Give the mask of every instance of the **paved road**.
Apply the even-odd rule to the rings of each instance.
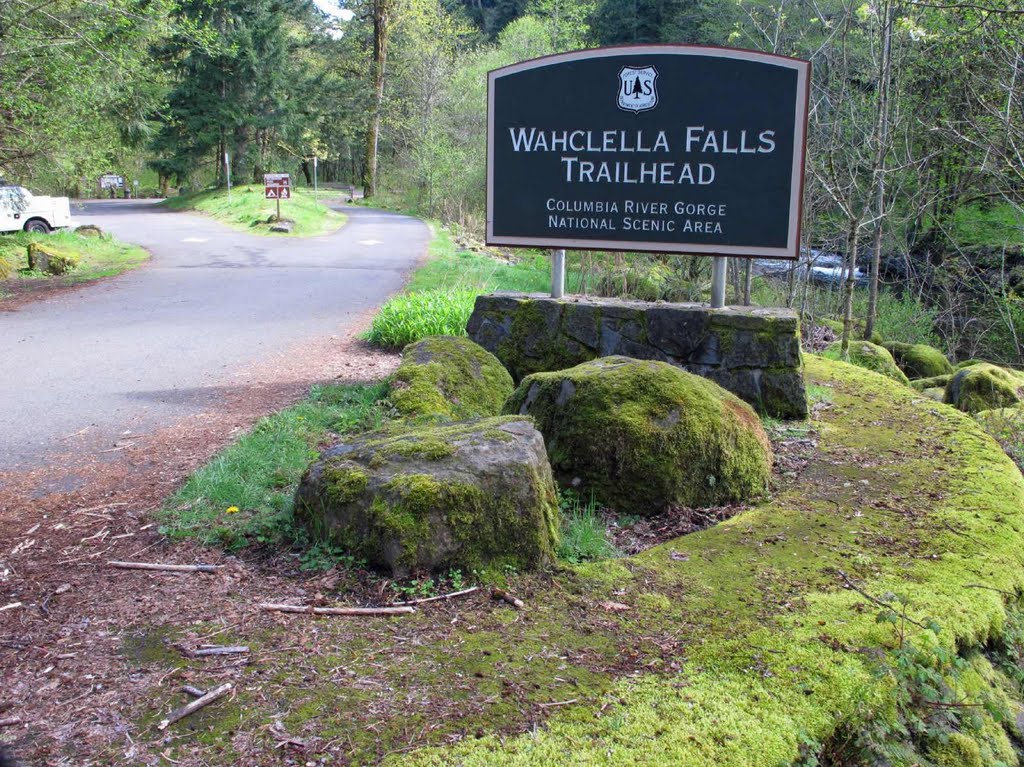
[[[63,437],[83,431],[109,445],[126,430],[138,431],[168,425],[215,402],[227,373],[258,362],[299,343],[338,333],[357,315],[381,303],[388,294],[400,287],[408,270],[424,252],[430,235],[426,226],[415,219],[367,209],[347,208],[348,224],[334,235],[304,239],[269,238],[239,232],[199,216],[165,211],[146,201],[89,202],[75,216],[77,223],[95,223],[124,240],[143,245],[154,255],[150,263],[133,272],[0,315],[0,471],[30,468],[44,456],[61,449]]]

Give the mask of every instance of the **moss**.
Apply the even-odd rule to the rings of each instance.
[[[1024,400],[1024,374],[986,363],[968,367],[960,370],[952,377],[946,387],[944,401],[967,413],[976,413],[981,411],[1014,406]]]
[[[930,387],[922,390],[920,394],[936,402],[942,403],[944,399],[945,391],[944,387]]]
[[[633,360],[623,357],[607,357],[566,370],[527,376],[506,404],[506,412],[532,414],[543,434],[555,477],[569,486],[581,481],[580,489],[620,511],[647,515],[661,511],[667,504],[712,505],[753,498],[764,492],[770,472],[771,452],[759,420],[751,407],[712,382],[662,362]]]
[[[866,341],[853,341],[848,345],[849,362],[860,367],[873,371],[909,386],[909,379],[897,365],[889,351],[879,345]],[[837,360],[841,358],[841,342],[836,342],[829,346],[824,353],[827,358]]]
[[[955,370],[959,370],[977,365],[984,364],[991,364],[987,360],[975,359],[974,358],[958,362],[955,366]]]
[[[348,503],[356,499],[366,491],[369,481],[369,476],[357,465],[347,461],[329,461],[323,470],[327,481],[327,492],[332,501],[338,503]]]
[[[1016,406],[977,412],[973,415],[985,431],[1001,441],[1020,440],[1024,439],[1024,407]]]
[[[952,375],[954,368],[942,352],[928,345],[891,342],[883,345],[893,356],[896,363],[909,379],[929,379],[937,376]]]
[[[54,275],[63,275],[77,268],[79,261],[79,255],[59,250],[50,245],[32,241],[28,246],[28,265],[30,269],[45,272]]]
[[[510,335],[501,342],[498,355],[516,382],[533,373],[567,368],[598,357],[597,353],[559,333],[554,332],[552,325],[562,321],[562,311],[556,304],[527,299],[521,301],[513,314]],[[594,320],[595,327],[600,325],[600,314]],[[566,311],[563,317],[568,318],[572,312]]]
[[[944,389],[952,377],[952,373],[928,378],[918,379],[910,382],[911,387],[922,392],[927,389],[940,387]]]
[[[405,347],[403,354],[403,360],[392,379],[390,397],[399,413],[407,417],[435,418],[445,420],[461,420],[477,417],[498,415],[504,401],[514,388],[511,377],[498,359],[469,339],[453,337],[431,337]]]
[[[1012,592],[1024,585],[1024,482],[1007,459],[967,418],[924,402],[914,392],[854,367],[807,357],[808,376],[833,392],[834,406],[821,413],[822,455],[804,470],[804,480],[780,491],[773,499],[718,526],[645,552],[627,563],[643,571],[643,593],[685,594],[685,599],[670,600],[671,622],[694,640],[687,645],[684,668],[669,677],[650,675],[616,682],[590,716],[563,711],[543,729],[514,739],[491,736],[446,748],[422,750],[389,762],[405,766],[444,765],[648,764],[693,767],[714,764],[759,767],[794,763],[807,739],[823,742],[842,725],[855,728],[870,712],[891,710],[893,689],[872,661],[893,647],[892,629],[875,621],[876,607],[858,592],[843,587],[840,569],[868,595],[905,594],[917,619],[932,614],[942,621],[941,643],[949,648],[982,644],[1001,629],[1007,612],[999,591]],[[639,598],[615,597],[636,607],[629,620],[656,621]],[[891,503],[895,497],[901,513],[877,512],[875,504]],[[982,755],[984,746],[988,736],[970,735]],[[837,468],[845,481],[835,482]]]
[[[945,742],[937,740],[931,743],[926,750],[926,756],[935,767],[985,767],[987,763],[983,761],[979,745],[974,739],[963,733],[955,732],[950,734]]]

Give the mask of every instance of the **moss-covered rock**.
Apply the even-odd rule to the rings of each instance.
[[[492,567],[512,567],[519,570],[537,569],[552,559],[558,533],[556,495],[542,437],[529,419],[499,417],[447,425],[363,434],[328,450],[306,470],[296,494],[295,512],[319,538],[328,539],[371,566],[387,570],[396,578],[414,572],[461,568],[467,572]]]
[[[28,246],[28,265],[30,269],[55,275],[63,275],[78,267],[78,257],[74,254],[58,250],[50,245],[32,241]]]
[[[952,405],[965,412],[977,413],[982,411],[1014,406],[1024,400],[1024,374],[983,362],[960,370],[949,381],[945,390],[944,402]]]
[[[954,732],[949,734],[945,740],[936,739],[930,742],[926,749],[926,755],[931,763],[937,767],[985,767],[982,757],[979,743],[964,733]]]
[[[952,374],[947,374],[928,378],[917,379],[910,382],[911,387],[920,391],[933,388],[944,388],[952,378]]]
[[[770,447],[757,415],[746,403],[712,382],[661,362],[607,356],[563,371],[536,374],[526,377],[506,404],[505,412],[533,415],[544,437],[555,475],[564,486],[573,486],[622,512],[650,515],[662,511],[667,505],[706,506],[745,500],[764,493],[772,462]]]
[[[955,365],[955,370],[959,370],[981,364],[992,364],[988,362],[989,361],[974,358],[966,360],[959,362]]]
[[[898,366],[889,351],[883,347],[868,341],[851,341],[848,348],[849,352],[849,362],[856,365],[883,375],[904,384],[909,385],[909,379]],[[832,359],[841,359],[841,342],[836,342],[828,347],[825,353],[826,357]]]
[[[883,345],[892,355],[896,363],[909,379],[924,379],[944,375],[951,375],[954,371],[953,366],[941,351],[933,347],[923,344],[909,344],[897,342],[890,342]]]
[[[937,402],[943,402],[945,394],[945,388],[940,386],[938,387],[930,387],[920,390],[922,395]]]
[[[844,327],[844,323],[841,319],[825,318],[814,318],[814,324],[821,327],[826,327],[830,329],[837,338],[841,338]],[[870,339],[865,339],[864,332],[866,328],[863,320],[854,320],[853,325],[853,337],[860,340],[868,340],[877,345],[882,345],[883,341],[880,334],[875,330]]]
[[[498,359],[470,339],[459,337],[430,337],[404,347],[402,362],[392,378],[390,398],[401,415],[408,417],[430,417],[442,420],[463,420],[478,417],[499,415],[504,402],[515,388],[510,375]]]

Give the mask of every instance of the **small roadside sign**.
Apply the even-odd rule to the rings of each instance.
[[[286,173],[278,173],[276,174],[264,174],[265,194],[265,198],[277,200],[286,199],[290,199],[290,175]]]

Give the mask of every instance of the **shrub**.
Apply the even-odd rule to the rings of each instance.
[[[584,505],[576,493],[570,490],[560,493],[559,504],[561,511],[561,539],[558,550],[558,557],[565,562],[576,564],[585,561],[615,558],[621,554],[608,539],[607,528],[597,512],[597,504],[593,496]]]
[[[465,336],[467,323],[473,309],[476,292],[467,290],[455,291],[433,290],[395,296],[383,305],[375,317],[366,338],[373,343],[388,348],[400,348],[430,336]]]

